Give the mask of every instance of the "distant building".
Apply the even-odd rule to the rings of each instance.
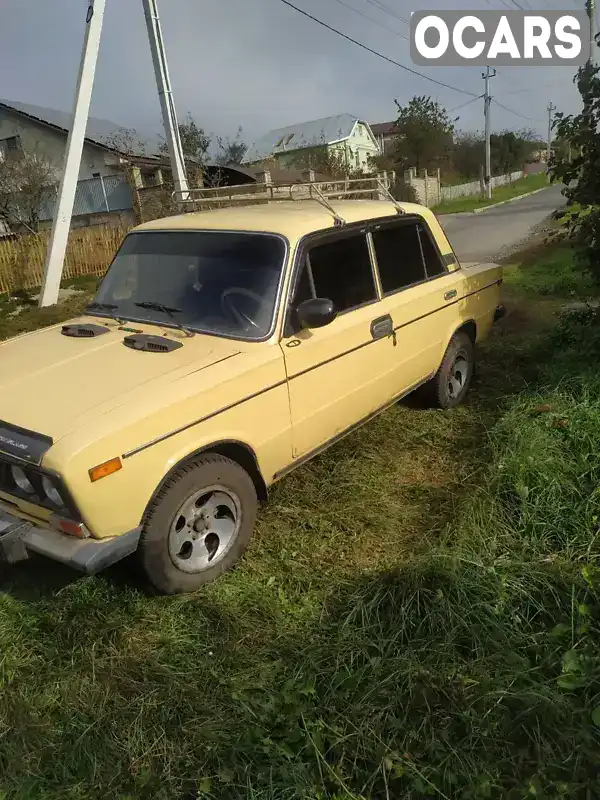
[[[20,150],[39,151],[47,160],[56,165],[57,171],[62,169],[67,140],[73,117],[66,112],[8,100],[0,100],[0,160],[11,152]],[[162,183],[162,177],[156,174],[168,160],[158,152],[158,142],[132,143],[131,152],[126,152],[118,147],[124,128],[110,121],[89,117],[79,173],[80,180],[121,175],[124,159],[138,167],[140,188],[147,185],[152,186]]]
[[[319,147],[325,147],[327,151],[342,158],[350,169],[365,172],[371,171],[370,158],[380,154],[380,149],[368,123],[350,114],[342,114],[269,131],[258,139],[248,150],[243,160],[243,164],[258,164],[269,160],[280,168],[296,167],[303,156],[310,160],[308,155],[304,151]]]
[[[113,122],[90,117],[88,121],[79,173],[79,178],[74,207],[74,226],[103,222],[115,215],[130,212],[133,206],[130,187],[125,177],[125,169],[130,170],[135,186],[140,189],[162,185],[164,171],[169,169],[168,158],[158,153],[158,142],[133,143],[125,149],[124,129]],[[12,153],[25,152],[37,153],[55,168],[57,181],[62,170],[69,131],[72,124],[72,116],[65,112],[9,100],[0,100],[0,162]],[[39,217],[42,222],[49,222],[53,215],[54,201],[49,201],[41,208]],[[2,227],[6,231],[6,220]],[[119,141],[124,143],[119,149]]]
[[[382,154],[387,154],[393,149],[395,140],[399,133],[395,122],[384,122],[370,125],[371,130],[377,141],[379,147]]]

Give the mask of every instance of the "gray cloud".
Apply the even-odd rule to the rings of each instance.
[[[394,118],[394,97],[405,103],[415,94],[429,94],[450,109],[465,103],[470,97],[438,86],[387,63],[313,23],[276,0],[158,0],[178,114],[189,112],[210,132],[231,136],[241,124],[248,140],[270,128],[344,112],[354,113],[374,122]],[[0,97],[70,110],[78,67],[87,0],[2,0],[0,39]],[[140,0],[107,0],[107,11],[91,113],[148,133],[160,132],[160,116]],[[579,106],[570,68],[502,68],[493,82],[493,93],[502,103],[530,120],[494,106],[493,128],[530,126],[544,136],[547,103],[551,99],[561,111],[572,112]],[[369,21],[336,0],[294,0],[302,8],[387,56],[412,67],[407,41],[397,34],[408,35],[407,25],[381,9],[382,5],[407,18],[417,5],[416,0],[343,0],[374,21]],[[472,92],[483,92],[480,68],[426,69],[420,70],[437,79]],[[481,99],[453,112],[460,117],[458,126],[471,131],[483,127]],[[418,8],[490,8],[480,0],[419,0]],[[561,8],[560,0],[550,0],[555,8]],[[541,8],[541,0],[529,0]]]

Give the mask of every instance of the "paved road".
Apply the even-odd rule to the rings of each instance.
[[[553,186],[538,193],[477,214],[452,214],[440,216],[440,220],[460,260],[466,261],[493,260],[505,254],[527,239],[533,229],[557,208],[564,203],[560,186]]]

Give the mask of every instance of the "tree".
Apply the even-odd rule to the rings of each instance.
[[[122,174],[130,189],[132,197],[132,210],[138,223],[145,221],[144,212],[141,206],[136,175],[132,162],[135,157],[144,155],[147,143],[139,137],[136,129],[120,127],[103,140],[105,145],[116,151],[116,162],[113,166],[117,168]]]
[[[216,159],[219,164],[224,166],[229,163],[240,164],[248,148],[242,138],[242,127],[240,126],[237,131],[235,139],[217,137],[217,143],[220,151]]]
[[[478,133],[460,132],[455,138],[453,147],[452,158],[454,170],[458,175],[468,180],[478,179],[480,177],[481,167],[485,159],[485,143],[482,135]]]
[[[562,192],[571,208],[566,223],[567,231],[577,244],[577,257],[600,284],[600,76],[600,68],[588,63],[577,72],[576,81],[583,103],[582,111],[576,115],[556,114],[553,126],[558,140],[571,143],[571,159],[559,151],[550,159],[550,176],[566,185]]]
[[[178,127],[184,158],[193,162],[198,165],[202,165],[206,159],[206,154],[211,143],[210,137],[206,134],[202,128],[197,125],[190,112],[188,112],[185,121],[178,124]],[[168,154],[168,145],[164,140],[159,146],[159,151],[164,154]]]
[[[395,100],[398,111],[398,117],[395,124],[398,131],[395,143],[395,157],[404,169],[414,167],[418,170],[437,167],[448,159],[452,146],[454,127],[445,109],[429,97],[423,96],[414,96],[405,107]]]
[[[301,170],[313,170],[317,173],[336,179],[342,178],[346,179],[362,177],[363,173],[348,163],[343,147],[338,149],[324,144],[303,148],[286,155],[285,166]]]
[[[492,174],[506,174],[516,170],[522,169],[524,163],[533,150],[533,146],[523,134],[505,130],[498,134],[491,134],[490,139],[490,144],[492,168]],[[531,131],[525,135],[532,136]]]
[[[36,233],[39,229],[40,217],[43,211],[54,199],[58,182],[58,172],[56,166],[40,149],[28,149],[11,152],[0,158],[0,217],[10,225],[16,222]]]
[[[111,134],[103,139],[103,143],[108,147],[116,151],[121,155],[127,158],[137,155],[144,155],[146,148],[146,142],[140,138],[136,129],[132,128],[119,127]]]

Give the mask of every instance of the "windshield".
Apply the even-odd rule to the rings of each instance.
[[[198,232],[174,232],[140,232],[127,236],[100,286],[92,306],[100,314],[124,319],[183,327],[187,329],[238,338],[261,339],[268,335],[273,322],[278,288],[284,263],[285,245],[282,239],[273,235],[214,231]]]

